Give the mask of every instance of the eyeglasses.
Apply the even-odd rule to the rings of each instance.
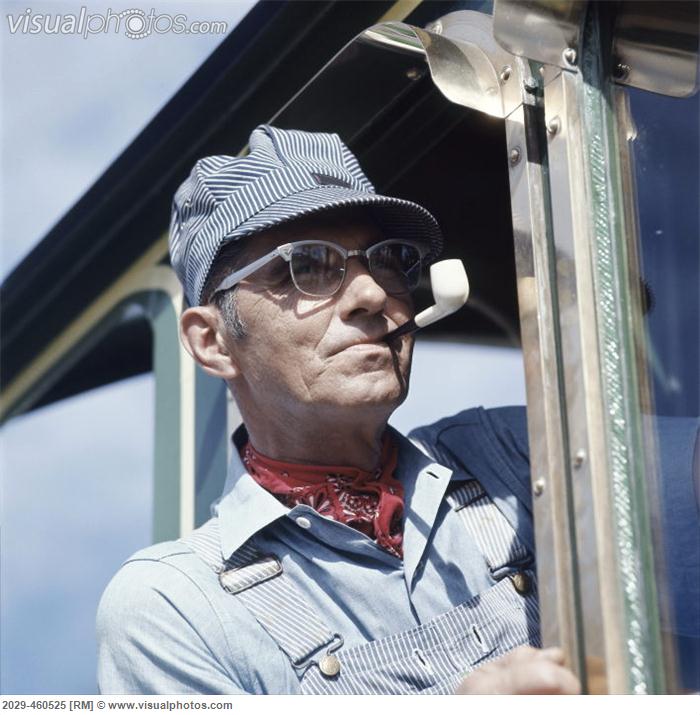
[[[219,284],[214,293],[229,289],[278,257],[287,262],[294,285],[303,294],[316,297],[326,297],[334,295],[341,287],[345,277],[347,259],[354,257],[365,257],[371,275],[377,284],[389,295],[400,295],[409,293],[418,287],[423,263],[430,251],[429,246],[414,242],[398,240],[387,240],[377,243],[365,250],[348,250],[331,242],[320,240],[306,240],[281,245],[247,266],[232,273]]]

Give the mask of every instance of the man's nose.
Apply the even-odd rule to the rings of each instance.
[[[350,257],[346,264],[346,272],[339,300],[339,304],[342,319],[350,317],[354,312],[359,311],[374,314],[384,312],[387,300],[387,293],[373,278],[364,259],[360,257]]]

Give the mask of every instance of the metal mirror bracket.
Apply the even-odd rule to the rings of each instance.
[[[544,64],[567,68],[575,67],[578,58],[581,30],[587,4],[585,0],[567,0],[555,2],[548,0],[495,0],[494,5],[493,33],[499,44],[514,55],[531,59]]]
[[[435,84],[450,99],[449,91],[458,97],[459,92],[452,89],[464,84],[464,72],[455,66],[453,72],[445,59],[446,53],[441,48],[445,40],[451,41],[463,56],[462,64],[470,64],[481,71],[479,87],[482,100],[477,99],[472,91],[470,99],[473,103],[465,105],[494,116],[505,117],[521,104],[525,78],[522,71],[524,65],[495,41],[493,34],[493,19],[488,15],[472,11],[459,11],[445,15],[430,26],[430,34],[423,30],[416,31],[420,35],[428,34],[431,42],[427,50],[427,58]],[[492,109],[488,99],[497,96]],[[484,62],[488,63],[489,70]]]
[[[628,0],[617,4],[612,53],[616,59],[613,78],[616,82],[665,95],[683,97],[695,93],[698,82],[698,51],[700,31],[699,15],[700,4],[695,0],[669,2],[661,0]],[[494,34],[499,44],[512,54],[565,69],[575,68],[578,64],[581,51],[582,28],[586,13],[591,5],[587,0],[566,0],[555,2],[548,0],[494,0]]]

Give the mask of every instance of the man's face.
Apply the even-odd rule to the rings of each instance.
[[[356,409],[388,416],[404,399],[407,392],[413,342],[411,337],[400,338],[390,347],[380,339],[389,331],[413,317],[413,304],[409,295],[397,297],[388,295],[372,278],[363,258],[352,257],[347,262],[345,279],[339,291],[328,298],[311,297],[298,292],[291,279],[288,264],[279,257],[240,284],[237,296],[239,313],[246,327],[246,337],[240,340],[227,339],[227,345],[240,371],[240,378],[235,381],[234,389],[242,409],[246,406],[266,414],[271,410],[293,415],[300,419],[343,414],[350,418],[357,417]],[[344,214],[345,218],[328,216],[300,221],[255,237],[245,261],[250,262],[286,242],[311,239],[331,241],[349,250],[366,248],[385,239],[378,227],[362,214]]]

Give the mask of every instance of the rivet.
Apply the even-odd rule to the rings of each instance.
[[[521,158],[521,152],[519,147],[514,147],[510,152],[509,156],[510,166],[514,166],[518,164]]]
[[[501,82],[503,83],[507,82],[510,77],[512,73],[512,69],[509,65],[505,65],[502,69],[499,76]]]
[[[583,464],[586,458],[586,453],[584,449],[580,449],[575,453],[573,464],[576,469],[580,468]]]
[[[555,115],[547,124],[547,131],[550,136],[556,135],[559,131],[561,127],[561,122],[559,117]]]
[[[533,77],[529,77],[524,80],[524,88],[527,93],[532,94],[537,93],[538,89],[538,85],[537,80]]]
[[[577,53],[575,49],[570,47],[563,50],[562,56],[565,62],[571,66],[575,66],[577,62]]]
[[[341,668],[340,662],[337,656],[333,654],[326,654],[319,660],[319,668],[322,674],[327,677],[333,677],[339,673]]]
[[[517,572],[511,575],[510,578],[516,591],[522,595],[528,595],[532,590],[532,579],[526,572]]]
[[[533,494],[537,497],[541,496],[545,489],[546,483],[544,478],[540,477],[534,481],[533,486]]]
[[[418,68],[412,67],[414,68],[409,68],[406,72],[406,77],[411,80],[415,80],[419,79],[422,75],[422,71]]]

